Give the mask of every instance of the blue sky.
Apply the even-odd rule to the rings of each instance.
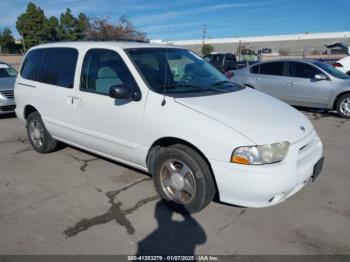
[[[209,38],[288,34],[310,32],[350,31],[350,20],[349,16],[350,0],[244,0],[131,0],[33,0],[33,2],[41,7],[47,16],[53,15],[57,16],[68,7],[75,14],[83,12],[90,16],[103,17],[108,16],[115,20],[122,15],[127,15],[136,27],[146,32],[150,39],[159,39],[180,40],[202,38],[201,26],[206,23]],[[18,15],[25,11],[28,0],[0,0],[0,29],[9,26],[17,37],[18,35],[14,25]],[[170,25],[168,36],[168,20]]]

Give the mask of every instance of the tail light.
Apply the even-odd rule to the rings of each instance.
[[[342,67],[344,66],[340,63],[334,63],[333,66],[336,67]]]

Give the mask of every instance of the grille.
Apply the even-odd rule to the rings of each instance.
[[[5,97],[9,99],[14,99],[14,90],[1,90],[0,93]]]
[[[15,105],[12,105],[8,106],[0,106],[0,111],[6,112],[7,111],[14,111],[16,107]]]

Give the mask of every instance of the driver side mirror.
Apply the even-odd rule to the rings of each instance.
[[[316,81],[320,81],[327,80],[329,79],[327,75],[323,74],[317,74],[314,76],[314,80]]]
[[[137,101],[141,100],[141,95],[139,91],[133,91],[133,89],[131,86],[123,85],[114,85],[116,86],[112,86],[109,91],[109,95],[111,98],[118,99],[128,100]]]

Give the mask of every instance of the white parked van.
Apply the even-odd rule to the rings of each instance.
[[[18,118],[26,122],[29,139],[34,149],[41,153],[53,152],[60,141],[149,172],[153,175],[155,187],[161,197],[174,207],[191,212],[198,212],[209,204],[216,194],[222,202],[249,207],[264,207],[278,204],[294,194],[321,172],[323,160],[322,144],[311,123],[304,115],[286,104],[269,96],[230,82],[218,71],[193,52],[177,47],[143,43],[111,42],[73,42],[41,45],[28,50],[16,81],[15,94],[17,105],[16,111]]]

